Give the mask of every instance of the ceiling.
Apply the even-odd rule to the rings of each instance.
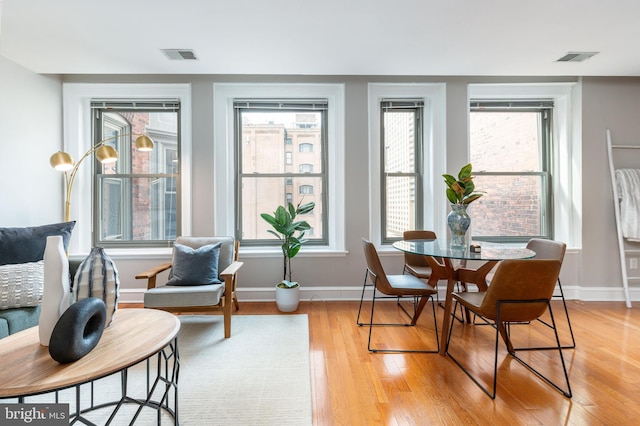
[[[273,74],[296,75],[482,75],[505,76],[640,76],[640,0],[544,0],[530,1],[506,0],[138,0],[0,0],[0,55],[37,73],[50,74]],[[170,60],[160,51],[168,48],[193,49],[198,60]],[[600,52],[584,62],[557,62],[567,52]]]

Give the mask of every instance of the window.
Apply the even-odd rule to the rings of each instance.
[[[488,194],[472,204],[472,215],[483,219],[472,223],[473,238],[478,240],[524,242],[534,237],[552,237],[553,198],[551,176],[551,169],[553,100],[472,100],[470,106],[470,160],[473,165],[476,188]]]
[[[313,152],[313,144],[311,143],[300,143],[299,148],[299,152]]]
[[[94,100],[91,105],[94,112],[94,144],[104,140],[105,144],[113,146],[118,152],[119,158],[116,163],[105,165],[95,162],[96,172],[94,176],[94,214],[93,245],[109,247],[129,247],[139,245],[165,247],[177,237],[178,225],[179,134],[179,101],[147,102],[133,102],[102,100]],[[154,142],[154,149],[150,152],[140,152],[135,147],[135,139],[142,134],[147,134]]]
[[[423,114],[423,101],[418,99],[386,99],[380,102],[382,130],[381,152],[382,178],[381,187],[383,188],[382,195],[381,227],[382,242],[386,243],[401,239],[405,230],[422,228],[422,157],[422,133],[421,118]]]
[[[308,164],[304,163],[306,164],[300,164],[299,167],[299,172],[302,173],[313,173],[313,164]]]
[[[370,239],[382,249],[393,250],[390,246],[399,231],[396,218],[401,218],[424,229],[434,230],[438,236],[447,234],[446,217],[448,205],[444,191],[441,174],[446,173],[447,156],[446,151],[446,85],[441,83],[368,83],[369,146],[369,160],[371,176],[369,182],[369,205]],[[385,155],[386,145],[392,143],[393,137],[391,118],[394,112],[402,112],[404,107],[405,111],[415,109],[418,115],[414,120],[415,127],[407,125],[398,129],[404,129],[406,136]],[[393,194],[387,194],[387,179],[391,188],[398,182],[402,181],[407,195],[413,197],[412,201],[402,199]],[[383,107],[388,101],[392,102],[387,110],[390,118],[385,127],[385,111]],[[404,152],[407,156],[402,160],[392,157]],[[417,179],[412,193],[408,191],[413,179]],[[409,132],[422,139],[410,140]],[[401,173],[396,176],[386,174],[388,164],[390,173]],[[401,166],[391,167],[397,160]],[[409,155],[412,149],[413,160]],[[405,117],[412,114],[407,112]]]
[[[217,235],[241,235],[237,225],[242,223],[242,210],[238,211],[237,193],[240,176],[238,172],[240,159],[237,144],[237,136],[238,130],[234,105],[237,100],[248,99],[281,99],[303,101],[318,99],[326,100],[324,131],[326,146],[317,146],[329,167],[322,170],[326,175],[326,187],[316,187],[316,197],[323,199],[323,215],[321,229],[316,229],[316,235],[322,235],[323,243],[314,241],[300,255],[304,256],[317,254],[342,256],[346,255],[345,170],[345,83],[332,84],[290,83],[213,83],[213,139],[215,177],[212,188],[215,198],[213,227]],[[259,241],[254,241],[252,245],[244,242],[241,249],[246,256],[261,256],[265,253],[279,253],[279,247],[271,242],[261,245]],[[256,210],[256,217],[259,213],[272,211],[278,199],[274,199],[269,203],[268,210]],[[293,186],[287,187],[282,180],[280,186],[290,192]],[[297,190],[297,175],[290,173]],[[262,228],[263,224],[258,223],[259,218],[252,223]],[[280,153],[279,162],[285,156]],[[284,146],[285,142],[281,140],[279,145]],[[315,151],[313,157],[321,154]],[[297,160],[294,152],[294,165]]]
[[[238,212],[236,227],[238,235],[244,246],[278,244],[278,240],[268,232],[269,225],[260,218],[260,213],[274,211],[278,205],[290,202],[295,205],[312,201],[316,203],[316,207],[309,217],[304,218],[317,231],[309,243],[326,244],[326,225],[323,221],[327,204],[323,196],[327,185],[326,140],[327,101],[322,99],[298,101],[294,99],[276,100],[248,99],[235,99],[234,103],[236,128],[236,145],[238,152],[238,182],[236,207]],[[285,150],[282,143],[286,138],[310,140],[318,149],[309,154],[305,154],[305,163],[301,164],[297,155]],[[287,188],[292,185],[299,188],[298,195],[291,192]],[[239,143],[250,139],[250,143]],[[319,189],[316,193],[314,187]]]

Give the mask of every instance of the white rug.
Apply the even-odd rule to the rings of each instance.
[[[232,320],[232,338],[223,339],[223,316],[179,316],[182,324],[178,337],[180,360],[178,407],[180,425],[186,426],[281,425],[303,426],[312,424],[312,411],[308,315],[235,315]],[[100,402],[113,400],[119,389],[119,374],[100,380],[96,386],[96,397]],[[139,386],[144,386],[144,365],[130,368],[129,379],[134,397]],[[156,424],[155,412],[144,412],[135,425],[147,425]],[[134,409],[129,405],[111,424],[118,426],[129,423],[127,413]],[[107,414],[97,412],[86,414],[87,418],[99,424],[103,424]],[[66,391],[61,393],[61,402],[71,402],[67,399],[74,395]],[[171,418],[163,414],[162,424],[172,424]],[[38,402],[41,397],[30,398],[27,402]]]

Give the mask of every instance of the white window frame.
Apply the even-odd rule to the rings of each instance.
[[[346,255],[345,228],[345,107],[344,84],[301,84],[213,83],[214,165],[215,169],[214,184],[215,201],[214,230],[216,235],[234,235],[235,211],[229,206],[235,206],[234,195],[235,168],[234,153],[234,114],[233,105],[234,99],[285,98],[327,98],[329,107],[327,114],[328,126],[327,133],[329,170],[328,171],[328,246],[307,246],[298,256],[317,256],[321,253]],[[281,256],[280,247],[240,247],[243,255],[248,254]]]
[[[191,152],[192,142],[191,119],[191,84],[117,84],[63,83],[63,115],[64,149],[75,159],[81,158],[83,154],[91,148],[92,138],[92,116],[90,106],[91,100],[96,98],[117,99],[129,99],[143,98],[149,100],[157,99],[178,98],[181,103],[181,151],[180,155],[181,169],[181,205],[182,219],[181,228],[184,235],[191,235]],[[77,221],[69,245],[69,255],[85,255],[91,250],[92,214],[92,168],[86,159],[78,170],[73,188],[71,203],[71,219]],[[172,248],[132,248],[110,249],[109,254],[117,255],[121,253],[129,255],[138,252],[146,254],[151,253],[170,253]]]
[[[553,99],[554,103],[553,115],[552,156],[551,168],[553,179],[552,183],[553,197],[553,219],[554,239],[565,242],[569,247],[580,247],[582,242],[581,237],[582,220],[580,215],[582,204],[581,186],[582,164],[580,140],[578,126],[574,126],[573,122],[580,114],[579,97],[579,85],[575,83],[532,83],[528,84],[469,84],[467,106],[471,99],[483,100],[500,99]]]
[[[380,102],[386,98],[420,98],[424,101],[423,122],[423,161],[424,167],[422,200],[429,200],[429,208],[423,209],[423,219],[424,229],[434,230],[437,235],[446,236],[446,213],[447,204],[441,176],[445,172],[446,158],[446,85],[442,83],[407,84],[399,83],[368,83],[369,144],[369,161],[370,227],[369,232],[371,241],[382,250],[396,251],[388,244],[382,245],[381,216],[382,209],[381,184],[382,162],[381,155],[381,125]]]

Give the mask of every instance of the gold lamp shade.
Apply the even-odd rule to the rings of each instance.
[[[137,150],[142,151],[152,151],[154,146],[154,143],[152,139],[145,135],[140,135],[136,140],[136,144]]]
[[[118,154],[116,150],[112,147],[107,145],[101,145],[95,152],[96,157],[100,163],[105,164],[116,162],[118,158]]]
[[[52,167],[56,170],[61,171],[66,171],[71,170],[74,166],[74,161],[72,157],[67,153],[62,151],[55,152],[50,158],[50,163]]]

